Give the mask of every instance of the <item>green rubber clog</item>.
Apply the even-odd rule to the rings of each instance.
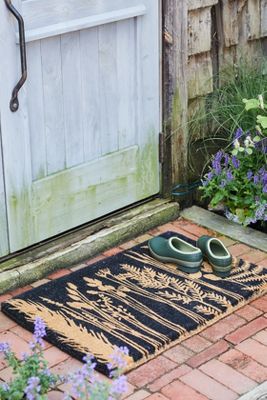
[[[224,245],[219,239],[204,235],[199,238],[197,242],[197,247],[202,251],[204,259],[206,259],[213,268],[214,273],[218,276],[225,277],[229,276],[231,270],[232,262],[232,256]]]
[[[148,241],[148,245],[151,255],[156,259],[162,262],[168,262],[177,264],[182,271],[189,273],[194,273],[199,271],[203,260],[202,251],[181,239],[177,237],[172,237],[168,239],[159,236],[152,239]]]

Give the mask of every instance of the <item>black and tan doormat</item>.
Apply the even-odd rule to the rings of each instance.
[[[27,329],[33,331],[33,322],[36,316],[42,317],[47,327],[47,340],[62,350],[81,360],[85,354],[93,354],[97,362],[97,369],[108,375],[107,363],[116,346],[127,346],[129,350],[127,371],[154,357],[163,351],[217,321],[266,291],[267,283],[267,266],[263,267],[248,263],[238,259],[234,260],[231,275],[223,280],[212,274],[212,269],[207,263],[203,264],[201,272],[191,275],[182,272],[173,264],[164,264],[150,257],[146,241],[139,245],[39,287],[29,291],[3,303],[2,308],[3,312]],[[165,232],[164,237],[178,236],[194,245],[194,241],[173,232]]]

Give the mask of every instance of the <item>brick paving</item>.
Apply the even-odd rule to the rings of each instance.
[[[261,297],[257,299],[198,334],[167,350],[147,363],[128,373],[128,391],[123,398],[129,400],[234,400],[267,380],[267,293]],[[42,280],[24,288],[17,289],[0,296],[0,303],[19,293],[75,271],[99,260],[129,248],[167,230],[171,230],[195,239],[204,234],[212,234],[220,237],[235,256],[239,256],[248,261],[267,265],[267,255],[264,253],[207,230],[186,220],[180,219],[151,230],[146,234],[103,253],[81,265],[55,272]],[[30,333],[9,319],[0,312],[0,341],[9,341],[14,350],[18,355],[27,350],[32,337]],[[77,369],[83,364],[46,342],[44,353],[53,371],[63,374]],[[11,372],[0,354],[0,382],[10,380]],[[64,384],[59,390],[51,392],[48,400],[59,400],[63,399]]]

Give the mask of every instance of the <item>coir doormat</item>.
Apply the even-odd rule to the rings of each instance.
[[[203,264],[201,273],[190,275],[182,272],[173,264],[164,264],[150,257],[146,241],[139,245],[80,270],[27,292],[3,303],[2,308],[3,312],[27,329],[33,331],[33,322],[37,315],[43,319],[47,327],[47,340],[62,350],[81,360],[84,355],[89,353],[95,356],[98,370],[108,375],[107,363],[116,346],[127,346],[129,350],[127,371],[133,368],[215,322],[243,305],[249,300],[265,292],[267,285],[267,268],[248,263],[238,259],[234,260],[231,275],[223,280],[212,274],[212,269],[207,263]],[[164,237],[178,236],[194,245],[194,241],[173,232],[165,232]]]

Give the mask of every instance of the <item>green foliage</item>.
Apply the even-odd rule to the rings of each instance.
[[[259,117],[263,117],[263,123],[261,123],[254,128],[254,135],[249,132],[245,132],[240,128],[237,129],[233,142],[233,148],[227,151],[219,150],[214,156],[208,173],[204,177],[202,189],[203,197],[210,199],[210,207],[214,208],[221,204],[226,212],[228,218],[245,225],[259,221],[267,221],[267,130],[265,127],[265,116],[267,108],[263,101],[262,95],[257,99],[244,100],[245,106],[245,112],[250,113],[256,111],[255,117],[258,123]]]
[[[205,110],[198,111],[193,115],[189,124],[189,131],[191,136],[195,137],[204,130],[208,130],[210,136],[214,138],[219,137],[223,137],[231,140],[235,131],[240,127],[245,131],[253,129],[255,125],[256,108],[258,107],[258,100],[254,98],[260,93],[266,97],[267,93],[266,59],[252,64],[247,61],[240,62],[238,66],[227,66],[224,70],[220,72],[220,76],[214,78],[221,84],[211,94],[206,97],[206,105]],[[246,113],[242,104],[242,99],[254,99],[254,108],[250,102],[252,113]]]

